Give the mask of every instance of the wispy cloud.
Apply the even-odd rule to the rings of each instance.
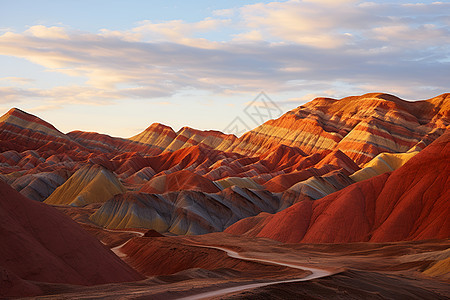
[[[41,105],[29,109],[27,110],[33,113],[37,113],[45,111],[53,110],[57,110],[62,108],[62,106],[58,105]]]
[[[136,27],[121,31],[104,29],[97,33],[81,32],[62,27],[33,26],[21,33],[7,31],[0,36],[0,54],[24,58],[51,71],[86,79],[83,85],[58,86],[47,90],[21,87],[28,80],[12,77],[0,79],[12,85],[0,88],[2,103],[28,98],[36,98],[47,101],[46,105],[61,105],[69,103],[107,104],[121,99],[138,98],[146,99],[169,97],[190,88],[215,94],[252,92],[264,90],[270,93],[300,91],[304,94],[319,95],[321,91],[333,90],[340,95],[339,86],[353,86],[356,91],[369,89],[401,91],[403,96],[413,98],[417,95],[446,92],[450,75],[450,40],[449,3],[417,4],[380,4],[367,2],[315,0],[262,3],[215,11],[210,18],[191,23],[180,20],[162,22],[142,21]],[[227,26],[234,31],[220,40],[211,38],[211,33],[222,30]]]
[[[22,85],[28,84],[34,82],[35,80],[30,78],[16,77],[2,77],[4,78],[0,78],[0,82],[7,82],[11,84],[15,84]]]

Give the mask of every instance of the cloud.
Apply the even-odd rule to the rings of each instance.
[[[226,17],[232,17],[234,16],[236,12],[235,9],[230,8],[228,9],[224,9],[214,10],[213,12],[213,16]]]
[[[240,10],[243,20],[247,27],[252,28],[257,28],[265,38],[283,41],[319,48],[326,48],[330,49],[342,46],[349,41],[348,34],[342,30],[357,29],[365,27],[366,22],[376,19],[362,9],[357,9],[352,3],[356,1],[332,1],[324,0],[322,1],[297,1],[273,2],[266,4],[261,3],[243,6]]]
[[[4,78],[0,78],[0,82],[3,81],[3,82],[7,82],[20,85],[23,85],[31,83],[35,81],[34,79],[19,77],[2,77]]]
[[[0,87],[0,103],[14,103],[19,102],[23,99],[33,98],[37,98],[40,97],[39,93],[37,92],[33,89],[25,89],[13,87]]]
[[[54,26],[52,27],[48,27],[41,25],[34,25],[36,26],[31,26],[27,31],[26,29],[25,33],[38,38],[53,39],[69,39],[69,35],[65,32],[64,28]]]
[[[62,106],[58,105],[41,105],[39,106],[38,106],[28,109],[27,110],[33,113],[37,113],[45,111],[54,110],[62,109]]]
[[[260,3],[214,12],[211,18],[189,23],[181,20],[174,20],[157,23],[147,20],[140,22],[136,27],[121,31],[104,29],[97,33],[81,32],[64,27],[33,26],[21,33],[8,31],[0,36],[0,55],[24,58],[50,71],[84,79],[84,84],[52,87],[46,90],[16,87],[29,82],[25,79],[10,77],[0,79],[13,85],[0,88],[1,102],[32,98],[45,101],[44,105],[62,105],[68,103],[103,105],[130,98],[146,99],[171,97],[187,90],[205,91],[211,95],[254,94],[262,90],[271,93],[297,92],[308,97],[324,95],[324,91],[333,90],[339,95],[350,90],[357,92],[372,89],[383,91],[388,87],[407,96],[446,92],[450,75],[450,24],[443,11],[450,8],[446,3],[417,5],[389,4],[348,1],[310,1]],[[218,34],[216,40],[210,37],[231,25],[229,35]]]

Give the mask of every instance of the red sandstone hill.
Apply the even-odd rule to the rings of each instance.
[[[170,152],[200,144],[202,144],[212,148],[222,147],[221,148],[229,147],[236,139],[235,135],[225,134],[221,132],[212,130],[205,131],[197,130],[192,128],[186,127],[181,128],[177,133],[170,127],[159,123],[155,123],[139,134],[130,138],[129,140],[136,142],[140,144],[149,146],[161,152],[169,151]]]
[[[146,193],[151,193],[160,194],[171,191],[188,190],[195,190],[202,191],[208,193],[219,192],[220,190],[212,181],[202,176],[196,174],[187,170],[181,170],[173,173],[160,175],[156,177],[154,177],[146,183],[143,186],[140,191]]]
[[[298,148],[306,154],[311,154],[327,150],[340,150],[359,165],[367,162],[381,152],[405,152],[414,147],[421,149],[440,135],[450,123],[450,94],[444,94],[427,100],[412,102],[403,100],[395,96],[381,93],[371,93],[360,96],[347,97],[339,100],[327,98],[318,98],[286,113],[278,119],[269,121],[242,136],[228,148],[218,147],[217,149],[231,152],[244,153],[248,155],[260,154],[280,144]]]
[[[356,183],[316,201],[304,200],[276,214],[272,215],[265,213],[239,221],[224,231],[229,233],[271,238],[282,242],[295,243],[301,242],[310,243],[335,243],[365,241],[376,242],[446,238],[450,237],[450,207],[448,201],[450,197],[450,133],[447,132],[397,170],[391,173],[385,173],[367,180]]]
[[[141,224],[148,229],[155,229],[154,211],[169,218],[165,223],[173,234],[198,233],[221,230],[239,220],[263,212],[274,213],[302,200],[317,200],[358,181],[399,167],[402,163],[393,163],[389,155],[399,156],[407,151],[408,159],[442,134],[450,124],[448,94],[417,102],[408,102],[391,95],[376,93],[340,99],[318,98],[287,113],[278,119],[269,121],[240,138],[215,131],[202,131],[185,127],[176,132],[163,124],[153,124],[142,133],[130,139],[117,138],[99,133],[75,131],[63,134],[47,122],[17,109],[13,109],[0,118],[0,178],[27,197],[40,201],[59,199],[61,191],[78,191],[76,184],[83,183],[83,190],[68,197],[81,206],[90,203],[105,202],[96,219],[99,225],[117,226],[117,220],[127,218],[136,222],[125,224]],[[109,201],[115,194],[106,193],[108,182],[113,182],[124,195],[138,192],[149,195],[117,196],[121,201],[120,207]],[[87,177],[79,178],[80,170],[86,170],[94,165],[98,165],[105,169],[99,175],[101,180],[91,180]],[[146,213],[134,212],[132,197],[143,201]],[[175,209],[165,213],[153,199],[159,199]],[[376,159],[369,169],[363,164],[372,158]],[[384,156],[374,157],[384,151]],[[364,169],[354,175],[360,168]]]
[[[45,282],[91,285],[139,280],[143,277],[129,267],[97,240],[86,232],[68,217],[50,206],[26,198],[6,184],[0,180],[0,267],[7,276],[0,277],[0,296],[17,296],[35,294],[40,292],[27,285],[25,280]],[[17,289],[16,284],[29,288],[26,289]]]
[[[16,108],[12,108],[7,113],[0,117],[0,151],[16,150],[18,151],[44,149],[59,150],[72,150],[82,147],[50,124],[35,116]]]
[[[67,136],[81,145],[93,151],[105,152],[110,153],[133,152],[137,152],[156,155],[160,153],[160,150],[128,139],[113,137],[109,136],[109,135],[92,132],[77,131],[74,131],[67,133]]]

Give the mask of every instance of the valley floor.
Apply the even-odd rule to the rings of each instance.
[[[157,237],[150,233],[146,237],[133,231],[108,231],[93,227],[87,228],[87,224],[83,225],[108,247],[113,248],[130,241],[118,249],[123,255],[122,259],[148,278],[142,281],[86,287],[56,284],[37,284],[48,294],[38,299],[164,299],[200,299],[204,296],[211,299],[327,299],[331,297],[335,299],[450,299],[448,263],[450,240],[434,240],[415,242],[330,244],[286,244],[263,238],[251,238],[220,233],[216,233],[199,236]],[[270,283],[311,277],[311,271],[282,266],[283,264],[307,267],[324,272],[318,278],[302,281],[274,284]],[[259,287],[240,291],[239,287],[248,285]],[[226,254],[224,249],[235,253],[235,259]],[[274,260],[277,264],[269,263]]]

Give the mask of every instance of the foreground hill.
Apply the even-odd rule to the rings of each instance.
[[[0,296],[34,295],[39,294],[40,290],[27,281],[39,282],[66,283],[82,285],[91,285],[139,280],[143,277],[129,267],[97,240],[86,232],[82,228],[69,218],[55,209],[46,205],[26,198],[0,180],[0,271],[4,274],[0,278]]]
[[[224,231],[229,233],[271,238],[283,242],[296,243],[300,242],[317,243],[366,242],[379,242],[409,240],[418,240],[438,238],[446,238],[450,236],[450,207],[448,203],[450,196],[450,134],[449,131],[407,162],[403,166],[391,173],[386,173],[354,184],[318,200],[304,200],[276,214],[270,215],[266,213],[239,221]]]

